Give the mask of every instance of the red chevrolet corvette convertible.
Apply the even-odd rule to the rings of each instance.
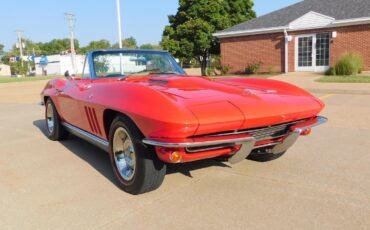
[[[211,158],[221,159],[234,164],[246,159],[266,161],[280,157],[295,143],[298,137],[310,134],[311,128],[327,121],[327,119],[318,115],[325,106],[322,102],[307,92],[293,85],[273,80],[246,78],[211,78],[188,76],[169,53],[161,51],[129,50],[94,50],[87,54],[82,75],[52,80],[46,85],[41,95],[46,108],[45,117],[48,137],[54,141],[62,140],[71,133],[109,152],[111,162],[115,176],[123,190],[132,194],[139,194],[154,190],[160,186],[166,173],[166,165],[196,161]]]

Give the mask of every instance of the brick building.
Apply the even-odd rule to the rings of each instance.
[[[213,34],[220,39],[222,64],[230,65],[232,72],[243,72],[248,64],[262,63],[261,71],[266,72],[272,69],[283,72],[305,71],[320,72],[324,71],[336,62],[345,52],[357,52],[364,58],[365,70],[370,70],[370,0],[305,0],[296,4],[246,22]]]

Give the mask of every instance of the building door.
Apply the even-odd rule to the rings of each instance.
[[[318,34],[296,36],[295,59],[295,71],[303,71],[322,72],[328,69],[329,65],[330,43],[330,33],[322,33]]]

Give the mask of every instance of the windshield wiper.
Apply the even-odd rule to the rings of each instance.
[[[137,76],[148,75],[181,75],[179,74],[181,73],[172,71],[162,72],[153,72],[145,71],[141,71],[139,72],[134,73],[124,76],[127,77]]]
[[[165,74],[170,75],[177,75],[181,73],[170,71],[166,72],[150,72],[149,75],[167,75]]]

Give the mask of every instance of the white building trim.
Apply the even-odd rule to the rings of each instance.
[[[262,34],[266,34],[270,33],[283,32],[283,31],[288,28],[285,26],[281,26],[283,27],[276,27],[266,28],[251,30],[238,31],[228,32],[221,32],[213,34],[214,36],[219,38],[234,37],[244,36]]]
[[[337,20],[332,23],[333,25],[338,27],[341,26],[349,26],[354,25],[369,24],[370,22],[370,17],[363,17],[361,18],[347,19],[341,20]]]
[[[330,25],[334,20],[335,22],[335,18],[330,17],[313,11],[310,11],[297,19],[291,22],[288,26],[290,30],[299,29],[304,29],[312,27],[319,27],[326,26]]]
[[[305,15],[295,20],[287,26],[275,27],[265,28],[250,30],[246,30],[227,32],[220,32],[213,34],[215,37],[220,38],[236,37],[245,36],[264,34],[277,33],[281,32],[282,34],[286,29],[288,32],[299,31],[317,29],[322,29],[339,27],[357,25],[370,24],[370,17],[357,18],[351,19],[339,20],[335,20],[335,19],[328,24],[324,25],[311,24],[308,26],[292,28],[290,26],[292,23],[300,19],[305,16]],[[312,15],[314,14],[322,16],[325,16],[325,19],[333,19],[327,16],[323,15],[313,12],[308,12]]]

